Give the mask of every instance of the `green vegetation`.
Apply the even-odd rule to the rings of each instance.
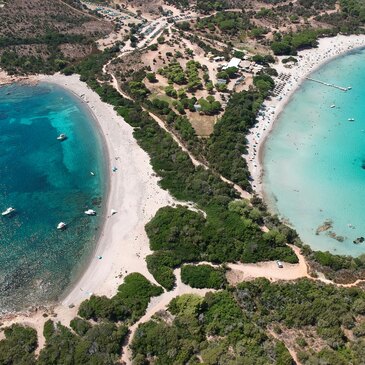
[[[130,81],[127,85],[128,90],[131,96],[137,99],[145,99],[146,97],[150,92],[142,81]]]
[[[340,288],[305,279],[292,283],[271,283],[265,279],[259,279],[252,282],[240,283],[237,288],[208,294],[203,298],[193,295],[185,295],[176,298],[170,302],[169,311],[175,316],[172,322],[165,322],[166,316],[158,317],[139,326],[133,340],[132,347],[134,359],[146,364],[175,364],[174,360],[179,359],[179,363],[197,364],[199,356],[205,364],[274,364],[291,365],[295,364],[286,347],[287,340],[294,347],[301,362],[306,365],[327,364],[348,364],[361,365],[363,361],[363,353],[365,348],[363,315],[365,314],[365,293],[359,288]],[[279,341],[268,335],[269,329],[274,331]]]
[[[228,209],[228,205],[236,195],[230,186],[224,182],[214,173],[201,167],[194,167],[189,157],[177,145],[168,134],[159,127],[140,106],[121,97],[118,92],[111,87],[94,85],[94,89],[101,96],[102,100],[111,103],[116,109],[135,130],[134,135],[141,147],[150,154],[152,166],[161,178],[160,185],[181,201],[193,201],[208,214],[206,219],[199,214],[182,207],[174,208],[167,207],[161,209],[146,227],[150,239],[151,249],[155,251],[148,259],[148,264],[157,281],[169,290],[174,284],[172,270],[183,263],[206,260],[220,263],[230,261],[256,262],[264,260],[280,259],[284,261],[297,262],[297,257],[290,248],[285,245],[285,237],[274,233],[264,234],[258,225],[249,219],[242,219],[241,215]],[[244,132],[250,123],[255,121],[255,109],[261,104],[262,96],[257,93],[251,92],[238,94],[233,96],[221,121],[217,123],[227,135],[227,145],[223,146],[219,140],[209,146],[212,150],[224,147],[224,151],[237,153],[237,149],[229,147],[231,135],[229,128],[242,124],[242,137],[237,135],[237,139],[244,140]],[[173,124],[175,129],[179,125],[190,125],[186,118],[170,112],[167,116],[167,122]],[[245,162],[238,154],[224,159],[224,163],[232,163],[239,156],[239,163]],[[214,167],[221,171],[220,160]],[[167,103],[161,103],[164,110]]]
[[[156,74],[154,73],[148,73],[146,74],[146,78],[147,78],[149,82],[154,83],[158,82],[157,77],[156,79]]]
[[[214,131],[207,144],[207,157],[213,168],[232,181],[238,184],[248,191],[252,190],[250,183],[250,174],[247,167],[246,161],[242,158],[242,154],[246,153],[246,146],[245,137],[248,131],[256,122],[256,114],[260,106],[263,101],[263,97],[260,93],[252,91],[246,91],[234,94],[229,101],[223,116],[214,126]]]
[[[219,268],[215,268],[209,265],[183,265],[181,269],[181,276],[182,282],[194,288],[205,288],[220,289],[227,283],[225,277],[225,273],[224,269]]]
[[[276,34],[276,40],[271,44],[271,48],[275,55],[296,55],[298,50],[309,48],[317,47],[318,43],[317,40],[322,31],[317,31],[312,29],[308,29],[301,32],[283,35],[279,34]]]
[[[202,88],[202,83],[201,79],[199,75],[199,69],[202,67],[199,63],[191,60],[187,62],[186,67],[186,71],[184,71],[180,64],[175,60],[167,66],[163,68],[158,70],[158,73],[167,78],[169,83],[175,83],[179,85],[187,85],[187,89],[191,92],[193,92],[201,88]]]
[[[42,72],[47,74],[59,71],[63,69],[69,64],[71,63],[69,58],[62,53],[60,46],[67,43],[76,45],[81,44],[88,46],[91,51],[92,41],[85,36],[77,35],[64,35],[55,33],[51,33],[43,37],[31,39],[30,38],[24,39],[0,38],[0,49],[5,48],[6,49],[2,54],[0,58],[0,66],[6,70],[11,74],[21,73],[30,74],[38,73]],[[40,55],[23,55],[11,47],[9,46],[22,45],[46,45],[50,54],[46,59]]]
[[[176,6],[177,8],[184,9],[188,7],[189,5],[189,0],[166,0],[166,3],[172,5]]]
[[[128,332],[128,328],[123,325],[118,325],[109,322],[105,322],[92,326],[85,323],[81,332],[75,334],[68,328],[59,323],[55,323],[49,320],[45,324],[44,329],[44,333],[46,340],[45,348],[41,350],[37,364],[42,365],[62,365],[67,364],[71,365],[92,364],[117,364],[119,359],[120,350],[123,342]]]
[[[37,334],[35,330],[31,328],[15,324],[4,330],[5,339],[0,341],[0,364],[18,364],[31,365],[36,363],[35,358],[34,352],[38,345]]]
[[[317,270],[324,273],[326,277],[339,283],[350,283],[363,278],[365,269],[365,255],[361,255],[357,257],[338,255],[333,254],[329,252],[312,251],[309,246],[304,246],[302,250],[310,264],[310,265],[313,270]]]
[[[263,95],[264,97],[268,96],[270,91],[275,88],[275,83],[272,78],[269,75],[263,74],[256,76],[253,78],[253,82],[255,86],[262,96]]]
[[[214,294],[207,294],[204,299],[193,295],[185,295],[172,300],[168,308],[175,317],[170,325],[159,318],[150,321],[139,326],[132,342],[133,355],[135,364],[198,364],[202,362],[207,365],[222,364],[271,364],[292,365],[293,361],[284,345],[268,336],[260,327],[253,323],[249,317],[244,314],[232,295],[224,291]],[[203,360],[199,360],[198,355]]]
[[[233,12],[218,12],[216,15],[208,17],[202,18],[198,21],[197,26],[197,30],[208,30],[211,32],[215,32],[218,30],[224,35],[229,36],[233,36],[237,37],[242,33],[247,33],[253,26],[250,21],[250,17],[247,13]]]
[[[179,85],[183,85],[187,84],[187,81],[186,76],[183,69],[179,63],[175,61],[163,68],[158,70],[158,73],[167,78],[170,84],[171,83],[175,83]]]
[[[199,75],[199,70],[201,67],[200,63],[192,60],[191,60],[187,62],[186,67],[186,73],[188,81],[187,86],[187,90],[191,92],[193,92],[197,90],[202,88],[202,83],[201,79]]]
[[[252,57],[252,61],[253,61],[258,64],[260,64],[266,66],[267,66],[272,63],[275,63],[275,60],[273,56],[269,55],[261,56],[263,55],[256,55]]]
[[[221,104],[218,100],[217,102],[214,97],[210,95],[206,99],[202,98],[198,100],[198,104],[200,105],[201,109],[200,108],[200,113],[208,115],[213,115],[218,114],[221,110]]]
[[[78,314],[83,318],[87,319],[101,320],[106,319],[115,322],[128,320],[133,322],[142,316],[144,313],[151,297],[160,295],[163,291],[161,288],[151,284],[145,277],[138,273],[134,273],[129,275],[125,278],[124,283],[119,286],[117,294],[111,298],[94,296],[89,299],[84,301],[80,306]]]
[[[218,80],[219,79],[223,79],[227,80],[232,79],[237,77],[237,74],[238,68],[234,67],[230,67],[218,72],[216,76]]]
[[[13,74],[53,73],[59,71],[85,57],[91,54],[94,50],[94,41],[109,33],[112,29],[111,25],[101,19],[96,21],[86,13],[80,13],[80,4],[72,0],[61,2],[49,0],[24,0],[20,1],[7,2],[5,6],[0,9],[0,21],[2,25],[0,29],[0,67],[5,69],[8,73]],[[92,27],[88,26],[91,21],[95,22]]]
[[[161,208],[156,215],[145,227],[150,240],[151,249],[156,252],[147,258],[148,266],[157,281],[167,289],[171,289],[174,284],[172,277],[173,269],[186,262],[210,261],[220,263],[236,261],[249,262],[254,262],[274,259],[279,257],[285,261],[292,262],[297,262],[297,257],[285,244],[286,235],[275,231],[264,233],[260,230],[259,226],[251,220],[246,218],[242,219],[240,214],[230,209],[228,210],[218,206],[207,206],[208,215],[206,220],[200,213],[193,212],[183,207],[173,208],[169,207]]]
[[[229,6],[228,5],[227,1],[223,0],[212,0],[208,1],[204,0],[197,0],[197,2],[196,6],[198,10],[204,13],[208,13],[212,11],[217,11],[225,9]]]

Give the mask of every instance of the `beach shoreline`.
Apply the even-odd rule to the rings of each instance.
[[[286,82],[281,81],[275,78],[276,83],[282,86],[281,93],[270,100],[265,100],[263,104],[265,108],[257,119],[258,121],[247,136],[248,146],[248,154],[244,155],[252,178],[252,185],[255,192],[267,202],[268,202],[263,183],[264,171],[265,145],[268,137],[275,127],[278,120],[285,107],[290,101],[296,91],[298,90],[309,75],[333,60],[355,50],[365,48],[365,35],[352,35],[350,36],[338,35],[333,37],[320,38],[318,47],[300,51],[297,57],[298,63],[287,69],[281,61],[289,56],[278,56],[279,63],[273,66],[279,74],[289,75]]]
[[[153,171],[148,154],[139,146],[133,135],[133,128],[125,122],[123,118],[117,114],[112,106],[102,101],[98,95],[79,79],[79,75],[65,76],[58,73],[52,76],[42,75],[28,79],[32,82],[43,82],[56,85],[65,89],[80,99],[89,110],[96,127],[100,131],[104,148],[107,155],[108,165],[105,170],[109,177],[109,185],[106,191],[108,196],[104,210],[105,218],[101,223],[99,238],[89,259],[84,264],[79,274],[61,296],[59,302],[47,305],[30,308],[19,313],[10,313],[1,317],[3,327],[18,323],[28,325],[36,329],[39,339],[39,350],[44,343],[43,328],[45,321],[51,318],[67,326],[77,314],[79,305],[93,294],[111,297],[116,294],[119,286],[123,282],[123,278],[130,273],[139,272],[152,282],[156,284],[155,280],[148,270],[145,257],[151,253],[149,246],[149,240],[144,228],[160,208],[169,205],[173,205],[175,201],[166,190],[162,189],[158,184],[159,179]],[[6,82],[1,84],[7,84],[20,81],[11,77],[12,82]],[[112,171],[112,167],[116,167],[117,171]],[[111,214],[113,208],[117,213]]]

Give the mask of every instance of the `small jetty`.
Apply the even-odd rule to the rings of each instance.
[[[312,81],[326,86],[335,88],[340,90],[346,92],[349,90],[351,90],[351,87],[343,87],[333,84],[332,84],[319,80],[309,77],[305,78],[310,81]]]

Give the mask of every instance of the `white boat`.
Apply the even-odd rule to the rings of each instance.
[[[346,90],[351,90],[353,88],[350,86],[346,88],[348,89]]]
[[[66,228],[67,225],[65,224],[67,223],[61,222],[57,225],[57,229],[60,230],[62,230]]]
[[[91,176],[95,176],[95,173],[91,171],[90,174]]]
[[[68,137],[64,134],[60,134],[57,138],[57,140],[62,141],[66,140],[67,138]]]
[[[95,216],[96,215],[96,211],[95,211],[91,209],[87,210],[84,212],[86,215],[92,216]]]
[[[111,209],[111,215],[113,215],[117,213],[117,211],[113,209]]]
[[[7,208],[3,213],[2,211],[2,216],[6,216],[11,214],[11,213],[15,212],[15,209],[11,207]]]
[[[351,121],[355,121],[355,119],[353,118],[348,118],[348,121],[353,122]]]
[[[337,105],[333,104],[329,107],[331,108],[335,108],[336,106]]]

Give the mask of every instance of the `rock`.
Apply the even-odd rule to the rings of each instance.
[[[331,220],[326,220],[322,225],[318,227],[316,231],[316,235],[318,235],[323,232],[327,231],[331,229],[333,225],[333,221]]]
[[[365,238],[363,237],[359,237],[357,238],[352,242],[355,244],[359,244],[364,242],[365,240]]]

